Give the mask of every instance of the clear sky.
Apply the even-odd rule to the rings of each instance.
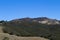
[[[60,20],[60,0],[0,0],[0,20],[9,20],[18,18],[31,17],[31,18],[38,17],[47,17],[51,18],[58,19]]]

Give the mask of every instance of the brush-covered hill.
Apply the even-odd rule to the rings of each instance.
[[[60,20],[52,19],[45,17],[40,17],[36,18],[26,18],[16,19],[9,21],[0,21],[0,23],[3,27],[3,32],[5,33],[9,33],[7,34],[13,35],[25,37],[41,37],[46,38],[52,40],[60,40]]]
[[[26,37],[18,36],[14,34],[12,35],[7,32],[8,33],[4,33],[3,27],[4,29],[4,27],[0,25],[0,40],[49,40],[49,39],[41,37]]]

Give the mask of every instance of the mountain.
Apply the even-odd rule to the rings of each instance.
[[[37,18],[25,18],[19,19],[11,20],[11,22],[19,22],[20,23],[25,21],[28,22],[35,22],[43,24],[53,25],[60,24],[60,21],[55,19],[51,19],[46,17],[39,17]]]
[[[14,35],[24,37],[41,37],[46,38],[52,40],[60,40],[60,20],[53,19],[45,17],[39,17],[37,18],[26,18],[16,19],[8,21],[0,21],[0,25],[3,26],[3,29],[2,29],[4,33],[9,33],[7,34]]]

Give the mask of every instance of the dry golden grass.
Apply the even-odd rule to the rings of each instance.
[[[6,37],[10,39],[8,40],[50,40],[48,39],[47,39],[39,37],[19,37],[14,35],[10,35],[6,33],[0,33],[0,40],[2,40]]]

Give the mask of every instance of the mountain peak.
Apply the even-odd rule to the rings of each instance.
[[[60,24],[59,20],[49,18],[45,17],[44,17],[32,18],[31,18],[28,17],[19,19],[11,20],[11,22],[16,22],[21,23],[21,21],[24,22],[22,21],[27,22],[37,22],[38,23],[51,25]]]

